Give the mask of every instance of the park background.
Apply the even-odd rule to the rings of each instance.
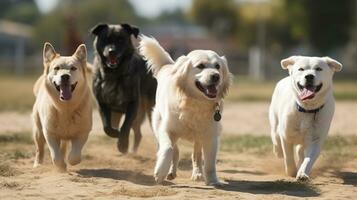
[[[357,183],[357,65],[357,2],[352,0],[135,0],[0,0],[0,199],[39,199],[64,198],[87,199],[130,198],[175,199],[219,198],[228,199],[238,198],[245,199],[289,199],[313,197],[320,199],[354,199]],[[141,33],[155,37],[175,58],[194,49],[211,49],[227,57],[230,70],[234,74],[233,85],[226,99],[222,122],[223,128],[218,165],[218,175],[227,185],[219,190],[190,181],[191,162],[190,157],[192,146],[186,142],[182,142],[179,178],[169,186],[156,186],[151,175],[155,159],[156,144],[148,122],[143,125],[144,139],[137,155],[122,155],[117,152],[115,141],[104,135],[97,110],[94,111],[94,126],[89,140],[83,151],[84,159],[79,166],[71,167],[69,174],[60,175],[54,172],[48,156],[44,167],[39,170],[32,169],[34,150],[31,133],[31,120],[30,115],[34,99],[32,92],[33,84],[42,72],[42,50],[44,42],[51,42],[61,55],[70,55],[79,44],[86,43],[88,50],[88,62],[93,60],[93,36],[89,33],[92,27],[101,22],[108,23],[128,23],[139,27]],[[273,156],[270,138],[270,129],[267,118],[270,99],[275,83],[288,74],[280,66],[280,60],[291,55],[330,56],[343,64],[343,70],[334,76],[334,94],[337,101],[335,114],[328,139],[313,173],[313,181],[309,183],[298,183],[283,174],[283,162]],[[139,41],[132,37],[135,44]]]

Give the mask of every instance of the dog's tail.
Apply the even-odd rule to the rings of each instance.
[[[140,54],[144,56],[145,60],[147,60],[148,64],[148,69],[152,71],[155,78],[162,66],[169,64],[173,64],[174,62],[170,56],[163,48],[158,42],[156,39],[148,37],[144,35],[143,35],[139,38],[141,39],[139,47],[140,51]]]

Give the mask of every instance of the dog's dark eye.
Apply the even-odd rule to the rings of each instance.
[[[205,65],[204,64],[200,64],[196,67],[199,69],[204,69],[205,67]]]
[[[71,67],[72,72],[73,71],[77,70],[77,68],[75,67]]]
[[[304,68],[299,68],[298,71],[304,71]]]
[[[318,67],[317,66],[316,71],[322,71],[322,68]]]
[[[53,68],[55,69],[53,70],[57,71],[61,68],[57,66]]]
[[[218,64],[216,64],[215,67],[216,69],[220,69],[220,65]]]

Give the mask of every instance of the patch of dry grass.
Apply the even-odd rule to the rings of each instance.
[[[7,163],[1,163],[0,166],[0,176],[7,177],[14,176],[20,173],[12,167]]]
[[[169,188],[162,186],[156,186],[148,188],[142,188],[138,189],[129,187],[122,185],[120,185],[119,188],[113,190],[112,194],[115,195],[125,196],[132,197],[146,198],[164,196],[171,196],[177,194],[177,192]]]

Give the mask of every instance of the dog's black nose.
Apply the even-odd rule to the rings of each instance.
[[[215,74],[211,75],[211,82],[213,83],[217,83],[220,79],[220,75],[218,74]]]
[[[61,74],[61,81],[67,82],[68,80],[69,82],[70,77],[71,76],[67,74],[63,74],[62,76]]]
[[[306,74],[305,79],[308,81],[313,81],[315,76],[311,74],[307,75]]]
[[[115,55],[115,49],[114,48],[110,48],[108,51],[109,55]]]

